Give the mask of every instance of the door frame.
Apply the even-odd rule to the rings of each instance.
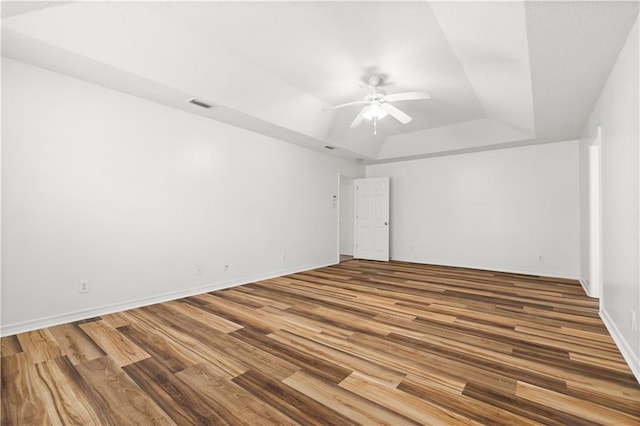
[[[338,173],[337,186],[337,193],[338,195],[334,197],[337,201],[336,215],[336,223],[337,227],[336,234],[337,238],[336,253],[336,264],[340,264],[340,225],[341,209],[342,207],[340,194],[343,179],[351,179],[353,182],[360,177],[357,177],[341,173]],[[354,204],[353,213],[353,220],[354,224],[353,229],[353,245],[352,250],[355,255],[355,206]],[[355,198],[355,192],[354,195]]]
[[[589,176],[588,189],[589,187],[589,265],[588,296],[600,299],[602,292],[602,203],[601,166],[602,162],[601,157],[602,152],[601,145],[601,126],[598,126],[595,133],[591,138],[588,146]]]

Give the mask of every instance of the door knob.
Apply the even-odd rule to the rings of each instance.
[[[385,220],[384,225],[388,225],[388,221],[387,223]]]

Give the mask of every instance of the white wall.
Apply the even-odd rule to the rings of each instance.
[[[579,277],[579,198],[578,141],[531,146],[368,166],[367,177],[391,176],[391,258],[424,263],[461,266],[563,277]]]
[[[339,253],[346,255],[353,255],[354,243],[354,188],[353,183],[354,179],[350,177],[342,176],[340,178],[340,192],[339,199],[340,213],[339,242],[340,246]]]
[[[602,275],[603,279],[600,306],[601,316],[636,376],[640,379],[640,325],[636,318],[636,330],[632,330],[631,311],[640,316],[640,243],[640,185],[639,181],[640,155],[639,149],[640,139],[640,79],[639,57],[640,43],[639,24],[637,19],[602,91],[599,99],[584,130],[581,145],[581,159],[587,159],[588,139],[596,130],[598,125],[602,127],[601,154],[602,228]],[[581,176],[581,183],[583,198],[581,202],[582,216],[588,218],[588,162],[585,162]],[[587,226],[581,233],[581,251],[588,262],[589,244],[589,231]],[[588,264],[583,266],[582,278],[588,281]]]
[[[336,192],[339,173],[361,177],[363,168],[342,160],[5,58],[2,65],[2,219],[2,335],[244,282],[336,262],[338,217],[330,199]],[[90,293],[78,294],[77,287],[80,280],[90,280]],[[203,265],[203,275],[196,275],[196,265]]]

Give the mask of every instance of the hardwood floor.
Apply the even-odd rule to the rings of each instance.
[[[609,425],[640,424],[640,388],[597,315],[597,302],[586,297],[576,281],[395,262],[384,263],[353,260],[329,267],[60,326],[2,338],[2,425],[77,424],[143,425],[152,424],[318,424],[519,424],[605,424]]]

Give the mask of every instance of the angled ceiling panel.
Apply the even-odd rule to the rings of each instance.
[[[457,152],[461,146],[479,149],[512,143],[540,143],[577,138],[638,13],[638,2],[369,2],[74,2],[54,8],[44,1],[28,8],[3,2],[3,53],[14,58],[191,112],[184,104],[193,96],[218,105],[205,116],[321,151],[326,144],[339,147],[330,154],[352,158],[361,157],[370,162],[417,157],[433,152]],[[393,104],[414,119],[404,126],[390,117],[379,120],[376,135],[370,120],[355,129],[348,127],[360,110],[358,106],[323,112],[327,106],[363,99],[362,78],[371,73],[383,74],[385,92],[430,91],[431,100],[399,101]]]

